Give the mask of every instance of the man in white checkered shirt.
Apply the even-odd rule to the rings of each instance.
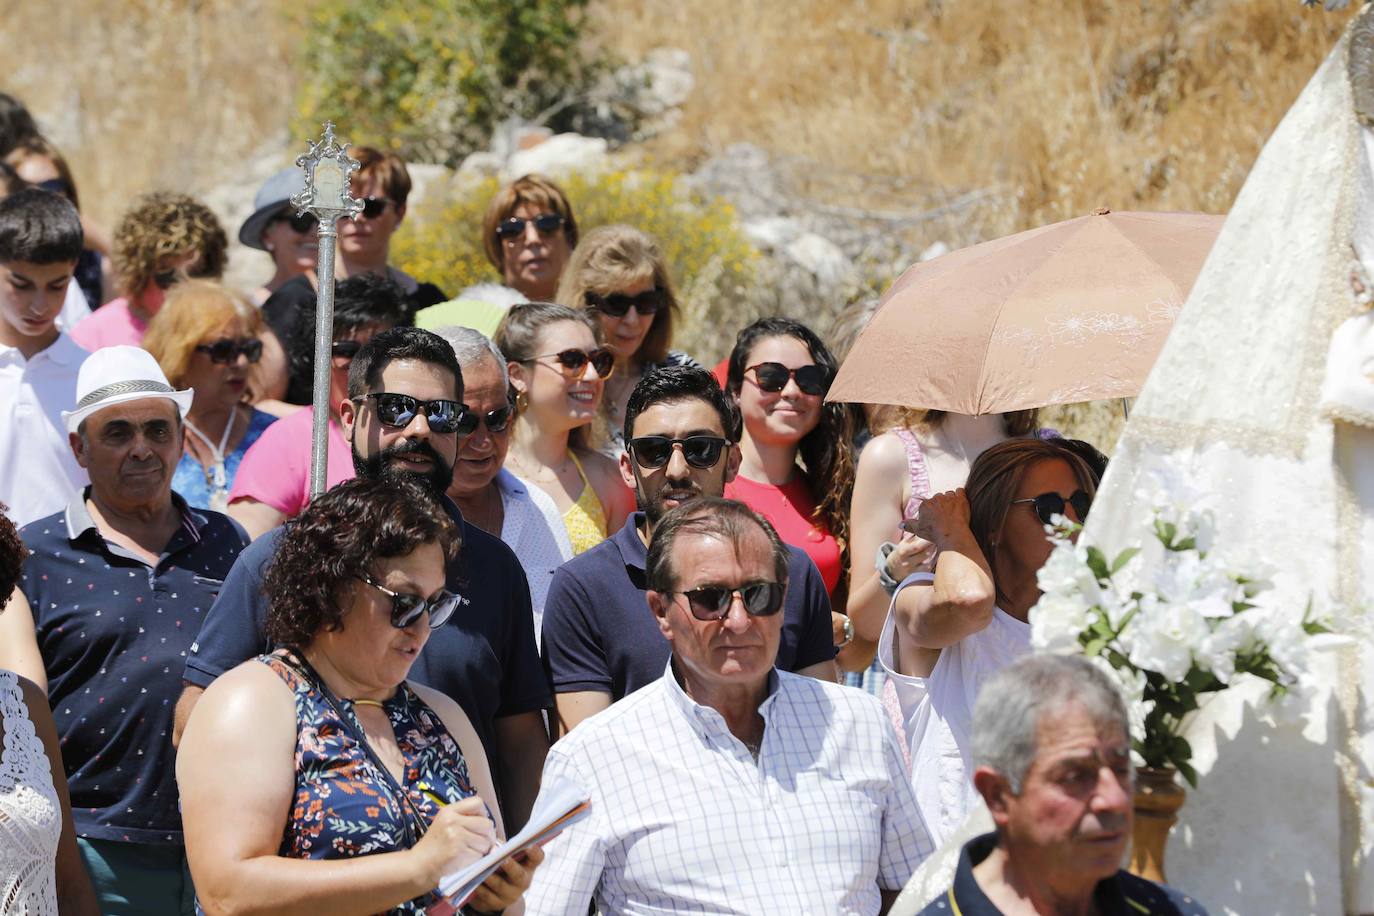
[[[902,763],[900,745],[878,701],[864,692],[774,670],[787,568],[786,550],[768,523],[739,502],[703,496],[668,513],[657,526],[647,557],[648,604],[673,652],[665,677],[613,704],[554,745],[544,766],[543,785],[570,779],[588,788],[592,814],[554,839],[526,897],[528,914],[585,916],[592,900],[602,913],[843,914],[884,913],[919,863],[933,850]]]

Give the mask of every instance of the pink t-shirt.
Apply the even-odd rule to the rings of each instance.
[[[127,297],[119,297],[107,303],[76,324],[70,331],[71,338],[81,347],[91,352],[104,347],[120,345],[141,346],[148,325],[132,313]]]
[[[767,519],[783,542],[803,550],[814,562],[822,577],[826,590],[833,594],[842,572],[841,553],[836,540],[825,525],[812,520],[811,516],[816,504],[802,475],[797,472],[787,484],[776,486],[738,476],[725,486],[724,497],[742,502]]]
[[[245,453],[237,471],[230,494],[230,503],[241,498],[250,498],[274,508],[291,518],[299,514],[309,501],[313,408],[306,408],[272,423]],[[350,447],[337,423],[331,419],[328,429],[327,487],[355,477]]]

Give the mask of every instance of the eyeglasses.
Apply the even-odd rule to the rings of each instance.
[[[388,198],[379,198],[369,197],[364,199],[361,215],[364,219],[371,220],[376,219],[385,213],[389,207],[396,203]]]
[[[362,342],[354,340],[334,341],[331,346],[331,356],[352,361],[363,346]]]
[[[392,604],[390,619],[392,626],[398,629],[404,629],[427,613],[430,629],[436,629],[448,621],[459,604],[460,598],[446,589],[442,589],[432,597],[426,598],[416,595],[398,593],[383,586],[368,575],[358,575],[359,579],[390,597]]]
[[[60,178],[54,178],[41,181],[35,184],[31,185],[31,187],[47,191],[58,194],[69,199],[73,196],[73,190],[71,185],[66,181]]]
[[[823,367],[813,364],[791,369],[777,362],[764,362],[745,369],[745,373],[754,371],[756,383],[761,390],[772,393],[780,392],[785,388],[789,380],[795,378],[798,389],[807,395],[822,395],[828,390],[829,374]]]
[[[1046,492],[1031,498],[1013,500],[1011,504],[1033,504],[1037,515],[1042,523],[1046,525],[1052,524],[1051,519],[1054,515],[1064,515],[1066,506],[1072,506],[1080,523],[1086,519],[1093,498],[1081,489],[1074,492],[1067,500],[1056,492]]]
[[[440,399],[421,401],[413,397],[396,393],[378,392],[352,399],[356,401],[375,400],[378,419],[384,425],[395,428],[404,428],[410,425],[419,413],[424,412],[431,431],[440,434],[456,433],[463,436],[470,435],[476,428],[480,419],[463,404],[454,400]]]
[[[198,345],[194,350],[207,354],[212,362],[218,364],[231,364],[241,355],[245,357],[249,363],[257,363],[261,358],[263,347],[261,340],[254,338],[243,338],[239,339],[223,338],[207,344]]]
[[[480,423],[484,423],[488,432],[493,434],[502,432],[507,428],[514,414],[514,406],[508,403],[504,406],[480,415],[474,413],[473,415],[478,417]],[[474,424],[474,432],[476,427]]]
[[[716,466],[724,449],[730,444],[725,438],[705,435],[696,435],[683,438],[671,438],[664,436],[648,436],[633,438],[628,443],[629,450],[641,467],[652,469],[664,467],[671,459],[675,447],[680,445],[687,464],[697,469],[708,469]]]
[[[597,375],[603,379],[610,376],[614,368],[614,355],[609,349],[599,348],[588,351],[574,348],[570,348],[554,354],[546,354],[530,358],[521,362],[532,362],[546,358],[553,358],[563,367],[565,375],[574,379],[581,376],[586,365],[590,361]]]
[[[511,241],[524,236],[527,223],[532,222],[540,235],[547,236],[559,230],[564,225],[565,219],[562,215],[554,213],[543,213],[531,218],[509,217],[497,225],[495,230],[497,237],[505,241]]]
[[[584,298],[587,306],[612,318],[623,318],[632,306],[640,316],[652,316],[668,304],[666,290],[656,287],[633,296],[619,293],[604,295],[588,291]]]
[[[783,584],[772,582],[758,582],[736,587],[718,586],[706,586],[678,593],[686,597],[692,616],[701,621],[721,620],[727,615],[736,594],[740,596],[747,613],[753,617],[770,616],[781,610],[785,588]]]
[[[298,233],[307,233],[315,230],[318,224],[318,218],[310,213],[295,215],[286,210],[282,210],[270,222],[287,222],[292,230]]]

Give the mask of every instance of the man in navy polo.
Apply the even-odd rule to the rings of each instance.
[[[631,692],[662,677],[671,651],[648,607],[645,569],[648,542],[658,521],[674,507],[702,495],[720,496],[737,471],[740,455],[728,433],[735,428],[732,409],[714,378],[703,369],[674,367],[652,372],[639,382],[628,401],[624,429],[627,451],[620,459],[622,477],[635,491],[639,509],[616,534],[562,566],[553,575],[543,619],[543,651],[555,692],[559,719],[565,732]],[[777,668],[834,682],[836,675],[829,599],[816,566],[804,552],[789,546],[789,567],[781,640],[776,662]]]
[[[535,644],[528,582],[517,557],[500,539],[464,522],[456,506],[444,496],[452,476],[462,418],[443,412],[463,398],[462,374],[451,346],[436,334],[412,327],[396,327],[378,334],[357,353],[349,370],[348,398],[340,406],[340,419],[358,475],[374,479],[394,475],[409,477],[428,487],[444,503],[461,531],[462,549],[448,568],[447,587],[463,600],[448,624],[435,631],[411,672],[412,679],[449,695],[464,709],[478,733],[491,764],[508,830],[517,830],[529,816],[548,744],[542,712],[552,702]],[[235,564],[188,657],[183,676],[187,685],[177,712],[177,738],[204,688],[225,671],[272,648],[263,632],[267,606],[260,586],[282,530],[278,528],[255,541]]]
[[[248,538],[239,525],[220,513],[191,509],[170,487],[183,446],[183,419],[191,403],[192,391],[174,391],[151,355],[139,347],[105,347],[88,358],[78,373],[76,409],[62,413],[76,459],[91,480],[63,511],[27,524],[19,534],[33,555],[26,562],[21,584],[32,618],[6,620],[7,639],[0,645],[0,667],[14,667],[14,660],[41,654],[43,669],[35,679],[46,686],[59,734],[79,847],[105,913],[191,913],[193,894],[184,856],[171,734],[181,672],[187,652],[224,579]],[[7,614],[22,613],[13,603]]]

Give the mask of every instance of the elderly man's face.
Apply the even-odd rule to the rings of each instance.
[[[464,401],[472,412],[483,418],[476,431],[460,440],[450,493],[455,496],[465,498],[473,495],[490,485],[504,464],[510,441],[510,405],[507,388],[503,381],[502,368],[493,356],[484,356],[479,360],[462,368],[464,379]],[[506,410],[506,424],[499,430],[491,430],[488,424],[489,413]]]
[[[713,585],[735,589],[754,583],[776,581],[770,542],[762,530],[751,524],[736,545],[714,535],[685,532],[678,535],[673,545],[671,564],[677,582],[673,595],[649,590],[648,599],[663,634],[671,643],[676,663],[688,682],[714,689],[754,685],[763,681],[775,662],[784,613],[756,617],[748,614],[740,597],[734,595],[725,618],[705,622],[693,616],[685,592]]]
[[[1020,795],[1002,794],[1003,804],[990,803],[994,818],[1006,833],[1010,844],[1018,849],[1033,849],[1045,874],[1073,875],[1096,881],[1116,874],[1131,834],[1133,778],[1127,735],[1118,727],[1097,723],[1081,705],[1074,703],[1056,714],[1043,715],[1037,731],[1037,756],[1026,775]]]
[[[154,397],[123,402],[96,412],[85,420],[84,435],[72,434],[71,441],[77,461],[88,472],[94,493],[107,504],[132,506],[159,504],[169,498],[172,477],[182,452],[183,434],[176,405],[167,398]]]

